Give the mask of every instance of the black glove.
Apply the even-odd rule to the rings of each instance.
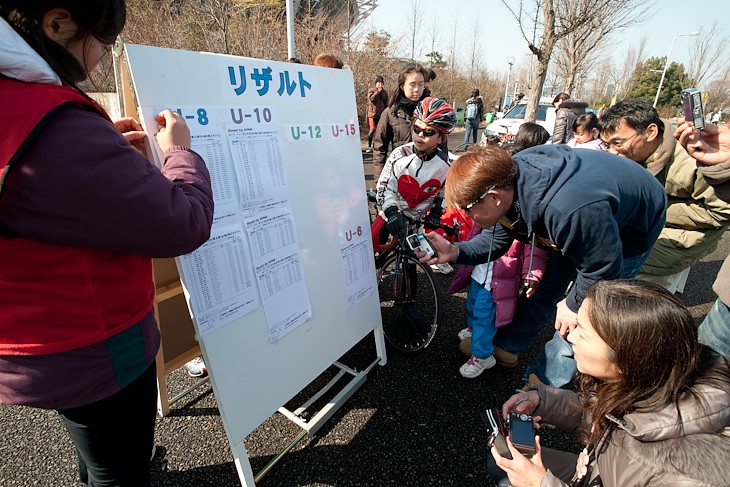
[[[403,241],[407,235],[407,223],[405,218],[399,210],[395,207],[391,206],[384,211],[388,221],[386,223],[388,231],[399,240]]]
[[[426,229],[433,230],[440,228],[440,220],[443,213],[443,209],[441,206],[441,199],[437,198],[434,205],[431,209],[429,213],[424,220],[424,226]]]
[[[423,226],[428,230],[435,230],[441,227],[441,215],[443,211],[440,206],[438,209],[434,206],[423,221]]]

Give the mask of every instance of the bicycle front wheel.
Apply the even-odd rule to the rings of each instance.
[[[395,253],[386,260],[378,270],[378,282],[384,334],[387,341],[393,348],[404,353],[411,353],[419,351],[427,347],[435,336],[438,324],[441,306],[440,298],[431,269],[411,255]]]

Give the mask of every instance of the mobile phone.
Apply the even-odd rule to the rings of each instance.
[[[685,120],[693,122],[694,126],[697,130],[705,129],[704,109],[703,111],[701,91],[695,88],[688,88],[681,91],[681,97],[684,115]]]
[[[437,252],[433,246],[423,234],[413,234],[406,237],[406,241],[409,247],[414,251],[419,249],[426,253],[431,258],[436,256]]]
[[[510,428],[509,437],[516,449],[525,455],[530,456],[534,455],[536,451],[534,437],[534,426],[532,417],[526,414],[509,413],[509,426]]]
[[[490,408],[481,412],[480,416],[488,428],[489,434],[487,441],[487,444],[490,449],[493,444],[497,447],[499,454],[503,457],[511,460],[513,458],[506,442],[505,438],[506,430],[503,424],[500,411],[496,408]]]

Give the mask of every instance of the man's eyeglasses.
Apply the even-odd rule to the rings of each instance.
[[[412,129],[415,134],[420,135],[425,137],[429,137],[433,136],[437,134],[437,131],[433,129],[427,128],[422,128],[414,124],[413,125]]]
[[[638,131],[630,137],[624,140],[620,140],[608,141],[602,138],[601,139],[608,149],[612,147],[618,149],[622,148],[626,144],[639,134],[643,133],[643,129],[642,131]]]
[[[474,206],[480,203],[489,193],[491,191],[495,188],[494,187],[493,185],[492,187],[488,188],[480,197],[471,203],[468,204],[460,208],[466,212],[470,212]]]

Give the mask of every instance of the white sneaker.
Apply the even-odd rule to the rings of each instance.
[[[468,327],[459,331],[458,336],[459,339],[463,341],[464,340],[472,337],[472,329]]]
[[[202,357],[199,356],[185,364],[185,369],[189,376],[195,378],[201,378],[207,376],[207,369],[204,362]]]
[[[492,367],[496,364],[495,357],[491,356],[484,359],[480,359],[473,355],[464,365],[460,367],[459,371],[464,378],[477,378],[483,371]]]

